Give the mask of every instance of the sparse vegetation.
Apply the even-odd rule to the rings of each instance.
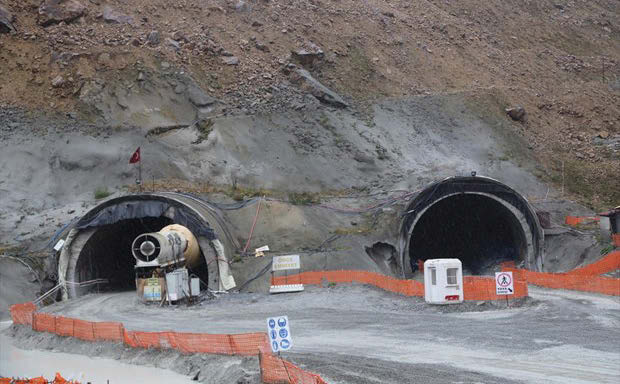
[[[99,187],[95,189],[94,193],[94,197],[97,201],[98,200],[106,198],[112,194],[107,188],[108,187]]]
[[[210,119],[204,119],[197,122],[195,126],[199,136],[192,144],[199,144],[208,139],[209,136],[213,129],[214,122]]]
[[[319,193],[301,192],[290,192],[288,195],[288,200],[291,204],[296,205],[304,205],[317,204],[321,202],[321,197]]]

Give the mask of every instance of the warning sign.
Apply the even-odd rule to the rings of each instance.
[[[271,317],[267,319],[267,331],[271,347],[273,352],[277,352],[290,350],[292,347],[292,342],[290,330],[289,321],[287,316]]]
[[[495,272],[496,288],[496,295],[514,295],[514,290],[513,277],[512,272]]]

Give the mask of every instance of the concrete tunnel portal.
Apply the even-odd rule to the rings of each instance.
[[[411,278],[418,263],[427,259],[444,258],[459,258],[463,263],[464,274],[491,274],[498,264],[504,261],[512,261],[529,269],[541,270],[543,259],[543,232],[534,210],[523,196],[508,186],[494,179],[478,176],[470,177],[452,177],[428,186],[409,203],[403,215],[400,238],[400,265],[403,277]]]
[[[145,233],[156,232],[173,223],[187,227],[197,238],[202,263],[190,269],[190,273],[199,277],[203,281],[203,288],[222,289],[223,283],[230,288],[232,278],[229,274],[226,261],[232,247],[229,235],[215,209],[206,202],[188,195],[164,192],[125,196],[109,200],[97,206],[79,219],[69,233],[58,260],[58,282],[65,283],[66,289],[63,293],[63,299],[80,296],[93,290],[97,287],[79,285],[97,279],[105,279],[109,281],[103,288],[107,290],[119,291],[135,289],[135,260],[131,252],[132,243],[137,236]]]
[[[412,279],[418,261],[434,258],[460,258],[466,274],[491,274],[501,261],[514,261],[517,265],[534,270],[542,270],[543,256],[543,233],[535,212],[523,196],[503,183],[486,177],[453,177],[431,184],[410,200],[402,214],[399,239],[399,253],[388,243],[380,242],[392,263],[383,273]],[[225,221],[216,207],[205,201],[182,193],[161,192],[125,196],[105,201],[81,217],[68,234],[58,260],[58,281],[67,288],[63,291],[63,299],[77,297],[94,290],[94,286],[79,286],[94,279],[108,279],[107,290],[135,290],[135,260],[131,252],[133,240],[141,234],[155,232],[171,224],[179,224],[187,228],[195,235],[203,263],[189,271],[202,279],[204,288],[219,290],[230,290],[235,284],[227,259],[238,246],[227,228]]]

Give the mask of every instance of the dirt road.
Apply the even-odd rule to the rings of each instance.
[[[469,382],[614,383],[620,379],[620,352],[617,344],[620,339],[620,299],[581,293],[531,288],[532,300],[517,308],[504,309],[497,305],[469,303],[462,307],[428,307],[421,299],[401,297],[363,286],[338,286],[333,288],[308,288],[304,293],[269,296],[258,294],[228,294],[194,308],[158,308],[139,305],[133,292],[93,295],[48,307],[46,311],[90,320],[123,322],[128,329],[157,331],[170,330],[214,333],[263,331],[265,317],[284,314],[290,317],[295,348],[288,358],[321,374],[331,383]]]

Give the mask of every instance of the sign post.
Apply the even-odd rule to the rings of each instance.
[[[508,295],[514,295],[514,282],[512,272],[496,272],[495,275],[496,291],[496,295],[503,295],[506,297],[507,307],[508,305]]]
[[[279,354],[282,351],[287,351],[291,349],[293,345],[291,335],[289,321],[287,316],[280,316],[276,317],[267,318],[267,331],[270,344],[272,351]]]
[[[288,275],[287,271],[293,269],[301,269],[300,256],[298,255],[287,255],[285,256],[273,256],[272,263],[272,283],[270,289],[270,293],[298,292],[304,290],[304,286],[300,283],[296,284],[288,284]],[[274,285],[273,282],[274,275],[276,271],[285,271],[285,285]]]

